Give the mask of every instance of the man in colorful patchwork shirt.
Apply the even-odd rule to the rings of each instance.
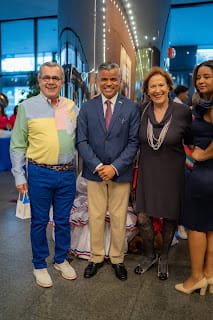
[[[32,217],[31,220],[31,240],[34,270],[33,271],[37,284],[43,287],[52,287],[52,280],[47,270],[47,266],[46,259],[49,255],[48,244],[46,234],[46,230],[49,220],[49,212],[51,204],[53,209],[55,228],[55,246],[54,265],[55,269],[59,271],[64,278],[71,280],[77,277],[76,273],[67,260],[67,253],[70,246],[70,226],[69,222],[70,212],[74,199],[76,188],[75,165],[75,143],[76,111],[75,106],[73,101],[59,96],[62,87],[64,82],[64,72],[62,67],[58,64],[54,62],[45,62],[40,68],[38,75],[38,80],[41,93],[24,101],[19,107],[18,113],[15,125],[13,129],[11,140],[10,150],[12,165],[12,171],[18,191],[22,193],[29,191]],[[27,180],[25,177],[24,167],[26,162],[27,166]]]

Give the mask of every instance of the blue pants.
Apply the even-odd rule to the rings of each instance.
[[[64,171],[57,171],[35,165],[36,164],[28,163],[28,183],[32,217],[31,220],[31,240],[33,259],[32,259],[35,269],[47,268],[46,259],[49,255],[49,249],[46,234],[46,230],[49,220],[49,216],[50,206],[53,205],[53,217],[55,225],[55,252],[54,261],[57,263],[61,263],[66,259],[68,251],[70,247],[70,225],[69,221],[70,213],[74,199],[76,190],[76,179],[74,170]]]

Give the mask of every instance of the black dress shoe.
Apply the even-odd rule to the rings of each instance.
[[[85,267],[84,276],[86,278],[90,278],[96,274],[99,268],[100,268],[104,265],[104,261],[100,262],[102,263],[98,263],[90,262],[86,268]]]
[[[117,264],[112,264],[112,266],[115,270],[116,277],[120,280],[127,280],[127,271],[123,263],[119,263]]]

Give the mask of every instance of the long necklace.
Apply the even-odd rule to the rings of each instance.
[[[153,126],[149,118],[148,116],[147,132],[147,136],[148,142],[150,146],[154,150],[158,150],[161,146],[165,138],[170,125],[172,119],[172,115],[171,114],[170,118],[165,124],[162,129],[158,138],[154,137]]]

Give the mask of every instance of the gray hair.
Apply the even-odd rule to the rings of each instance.
[[[40,78],[42,71],[43,67],[47,66],[48,67],[52,68],[55,67],[59,68],[61,72],[61,76],[63,81],[65,80],[64,70],[61,65],[56,62],[50,61],[43,63],[40,67],[38,74],[38,79]]]
[[[121,77],[121,73],[119,65],[113,62],[109,61],[108,62],[104,62],[99,65],[98,69],[98,73],[103,70],[105,70],[109,71],[113,69],[118,69],[119,73],[120,78]]]

